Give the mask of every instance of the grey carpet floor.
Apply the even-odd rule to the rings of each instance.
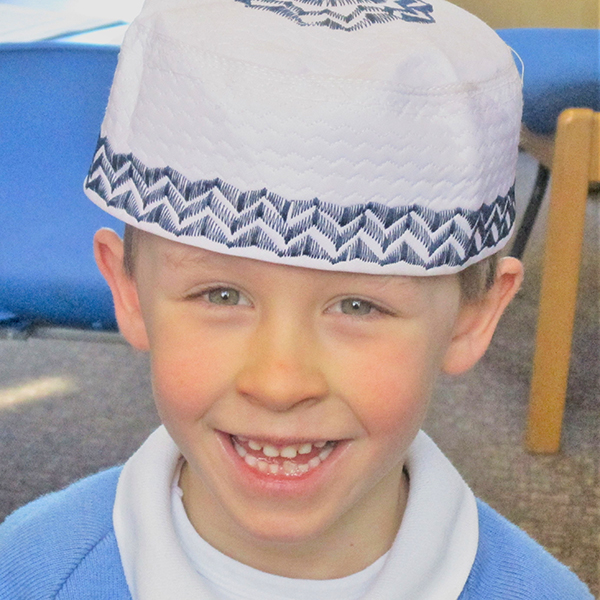
[[[541,252],[544,230],[543,213],[524,259],[527,275],[525,284],[501,322],[489,352],[474,370],[459,378],[440,381],[425,428],[456,465],[477,495],[524,529],[588,583],[594,595],[600,595],[600,319],[599,310],[600,288],[599,248],[600,204],[597,198],[590,198],[574,345],[561,452],[554,456],[532,456],[522,450],[541,270]],[[30,338],[25,341],[0,339],[0,519],[19,506],[44,493],[61,488],[78,478],[124,461],[159,423],[152,402],[147,358],[122,344]],[[533,184],[535,164],[525,156],[520,158],[517,197],[521,207]]]

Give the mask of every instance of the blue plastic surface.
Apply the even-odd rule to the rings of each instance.
[[[503,29],[497,31],[500,36],[521,58],[524,64],[524,107],[523,122],[535,133],[550,134],[555,131],[558,117],[562,110],[572,107],[584,107],[600,111],[600,31],[592,29],[523,29]]]
[[[83,181],[93,156],[117,61],[118,47],[88,46],[50,43],[0,45],[0,306],[22,318],[62,325],[101,329],[115,329],[116,325],[110,292],[95,264],[92,243],[94,231],[107,225],[122,234],[123,225],[91,203],[83,193]]]

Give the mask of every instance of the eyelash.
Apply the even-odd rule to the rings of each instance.
[[[337,301],[333,306],[339,306],[341,309],[334,311],[348,316],[360,318],[372,318],[379,315],[387,315],[391,316],[393,315],[392,311],[386,309],[378,305],[371,301],[363,299],[359,297],[348,297]],[[343,303],[359,303],[368,306],[368,313],[359,313],[353,314],[344,312],[342,308]]]
[[[350,296],[337,301],[331,308],[339,307],[339,310],[333,310],[330,312],[338,312],[347,316],[359,318],[373,318],[376,314],[383,315],[394,316],[393,312],[378,305],[371,301],[363,299],[359,297],[352,297]],[[190,298],[201,298],[208,304],[214,306],[250,306],[251,303],[240,290],[233,287],[221,286],[216,286],[207,290],[203,290],[190,296]],[[237,302],[229,304],[226,302],[215,302],[210,299],[210,295],[219,292],[223,293],[232,292],[238,295]],[[368,307],[368,312],[352,314],[343,311],[343,303],[359,303]],[[246,302],[239,303],[241,298],[246,298]]]
[[[221,306],[248,306],[252,304],[241,291],[233,287],[225,286],[217,286],[191,294],[188,298],[191,299],[196,299],[198,298],[203,300],[208,304],[216,307]],[[223,294],[233,292],[234,295],[237,294],[237,302],[233,303],[222,302],[215,302],[210,299],[210,295],[219,292],[221,293],[221,298],[225,300]],[[245,301],[240,302],[243,298]]]

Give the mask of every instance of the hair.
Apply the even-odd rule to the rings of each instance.
[[[496,253],[484,259],[467,267],[458,273],[461,297],[462,302],[466,304],[475,303],[481,300],[485,295],[494,285],[496,278],[499,259],[500,254]]]
[[[495,281],[499,257],[498,252],[464,269],[458,273],[458,278],[460,287],[461,299],[464,303],[477,303],[491,288]],[[123,240],[124,246],[123,268],[128,277],[133,278],[135,274],[135,263],[142,235],[142,231],[126,223]]]
[[[123,238],[124,253],[123,258],[123,267],[126,274],[129,278],[133,278],[135,274],[135,264],[138,251],[140,235],[138,229],[126,223]]]

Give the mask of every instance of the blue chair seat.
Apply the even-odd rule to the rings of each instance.
[[[0,307],[23,319],[56,325],[100,329],[115,329],[116,325],[110,292],[98,271],[93,257],[92,236],[99,227],[107,226],[122,232],[122,224],[93,205],[83,193],[83,182],[94,152],[117,61],[118,48],[50,43],[0,45],[0,230]]]
[[[555,131],[559,114],[566,108],[590,108],[596,111],[600,110],[600,31],[593,29],[503,29],[496,31],[500,36],[522,59],[524,66],[524,105],[523,122],[532,132],[540,134],[551,134]]]
[[[541,141],[541,146],[549,149],[552,145],[551,141],[556,130],[559,115],[565,110],[571,108],[589,108],[596,111],[600,110],[600,31],[592,29],[537,29],[524,28],[498,30],[498,35],[522,58],[524,69],[524,98],[523,123],[534,136]],[[536,156],[540,162],[535,185],[511,250],[511,255],[521,259],[548,186],[551,165],[548,150],[544,157]]]

